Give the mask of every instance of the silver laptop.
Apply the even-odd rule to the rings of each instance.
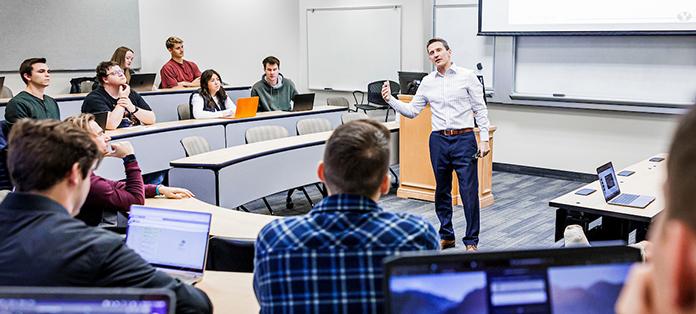
[[[615,171],[611,162],[610,162],[596,169],[599,179],[600,185],[606,201],[610,204],[624,206],[640,208],[644,208],[654,201],[655,197],[644,195],[630,194],[620,193],[619,183]]]
[[[130,211],[126,239],[126,245],[132,249],[157,269],[161,270],[186,283],[192,284],[201,280],[205,268],[211,220],[211,213],[206,213],[148,207],[133,205]]]
[[[137,74],[132,74],[129,85],[134,90],[139,92],[148,91],[152,91],[154,88],[154,84],[156,76],[156,73],[139,73]]]

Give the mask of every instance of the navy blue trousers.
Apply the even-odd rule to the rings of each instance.
[[[429,140],[430,156],[436,181],[435,201],[436,213],[440,222],[439,234],[441,239],[448,240],[455,240],[455,235],[452,222],[452,215],[453,211],[451,191],[452,187],[452,172],[456,171],[466,222],[466,233],[463,239],[464,245],[478,245],[480,225],[480,213],[478,191],[478,179],[477,160],[473,157],[478,149],[474,133],[470,132],[452,136],[447,136],[436,132],[432,132]]]

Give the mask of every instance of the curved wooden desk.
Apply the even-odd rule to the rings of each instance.
[[[253,286],[253,273],[248,273],[205,271],[203,280],[195,286],[207,293],[213,305],[213,311],[216,313],[259,313],[260,307],[255,297]]]
[[[144,99],[155,113],[158,122],[174,121],[178,120],[177,109],[177,105],[188,103],[190,94],[199,88],[187,88],[185,89],[168,89],[140,92],[139,93]],[[81,113],[81,106],[87,94],[82,92],[81,94],[49,95],[55,99],[59,106],[61,113],[61,120]],[[241,97],[249,97],[251,92],[251,86],[245,86],[238,87],[230,86],[225,86],[224,88],[227,92],[228,96],[234,101]],[[0,99],[0,118],[4,118],[6,105],[9,99]]]
[[[169,173],[169,181],[172,186],[184,187],[192,191],[200,199],[206,202],[229,208],[234,208],[256,199],[295,187],[314,183],[318,181],[316,173],[317,165],[322,158],[326,141],[333,131],[266,141],[232,147],[177,160],[170,162],[172,168]],[[385,123],[392,133],[391,141],[392,151],[397,150],[399,126],[398,122]],[[392,160],[393,164],[399,160]]]
[[[278,218],[273,216],[249,213],[239,211],[220,207],[206,203],[195,198],[181,199],[150,198],[146,199],[145,206],[160,208],[185,210],[190,211],[212,213],[212,217],[210,234],[212,236],[243,239],[250,239],[255,240],[260,230],[268,223]]]
[[[247,128],[262,125],[280,125],[289,128],[289,135],[296,135],[295,126],[300,119],[321,117],[328,119],[334,127],[340,124],[341,116],[345,111],[345,107],[322,106],[306,112],[287,112],[279,111],[258,113],[255,117],[240,119],[202,119],[162,122],[147,126],[138,126],[108,131],[107,135],[111,136],[113,141],[126,140],[133,144],[140,167],[143,173],[150,173],[169,169],[170,161],[186,157],[180,139],[189,136],[200,136],[207,140],[212,151],[236,145],[244,144],[244,135]],[[100,176],[114,180],[120,180],[125,178],[123,167],[121,160],[114,158],[106,158],[95,172]]]

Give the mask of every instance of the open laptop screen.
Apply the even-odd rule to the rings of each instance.
[[[632,263],[640,260],[640,253],[636,249],[624,247],[592,248],[505,252],[470,254],[447,254],[398,258],[385,264],[385,305],[388,313],[613,313],[616,300]]]
[[[174,313],[174,306],[175,300],[172,292],[160,289],[106,288],[77,288],[55,287],[0,287],[0,313],[80,313],[89,314],[122,313],[145,314],[163,314]]]
[[[190,271],[203,271],[207,249],[209,232],[211,220],[211,214],[207,213],[144,207],[135,205],[130,208],[126,244],[151,264],[156,267]]]
[[[598,168],[597,167],[597,172],[601,188],[605,197],[605,200],[608,201],[620,194],[620,189],[618,183],[617,177],[615,171],[611,162],[610,162]]]

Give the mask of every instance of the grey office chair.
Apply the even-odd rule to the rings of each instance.
[[[245,140],[247,144],[265,141],[274,139],[287,137],[289,135],[287,129],[281,126],[273,125],[268,125],[264,126],[259,126],[250,128],[246,130],[245,135]],[[273,210],[265,197],[261,197],[270,214],[273,214]]]
[[[179,121],[180,120],[186,120],[191,119],[191,115],[190,108],[189,104],[181,104],[177,106],[177,112]]]
[[[327,105],[329,106],[346,107],[348,111],[352,111],[350,107],[349,101],[347,98],[343,97],[329,97],[331,98],[327,98]],[[354,110],[357,111],[357,109]]]
[[[363,110],[365,114],[370,110],[386,110],[385,122],[388,122],[389,112],[392,109],[396,114],[396,111],[387,104],[382,97],[381,91],[384,80],[380,81],[376,81],[368,84],[368,89],[367,93],[360,91],[354,91],[353,94],[356,110]],[[397,97],[400,90],[400,85],[393,81],[389,81],[389,82],[393,97]],[[361,98],[359,102],[358,101],[357,95],[361,95]],[[367,102],[365,102],[365,98],[367,98]]]
[[[3,86],[1,90],[0,91],[0,98],[11,98],[13,97],[13,93],[10,88],[6,87],[8,86]]]
[[[365,119],[369,119],[368,115],[362,112],[346,112],[341,115],[341,120],[343,125],[344,124],[354,120]]]
[[[187,157],[204,153],[209,152],[210,148],[209,144],[205,138],[198,136],[190,136],[184,138],[180,141],[184,149],[185,153]]]
[[[330,131],[333,129],[329,120],[324,118],[310,118],[304,119],[298,121],[296,125],[297,134],[300,135]]]

